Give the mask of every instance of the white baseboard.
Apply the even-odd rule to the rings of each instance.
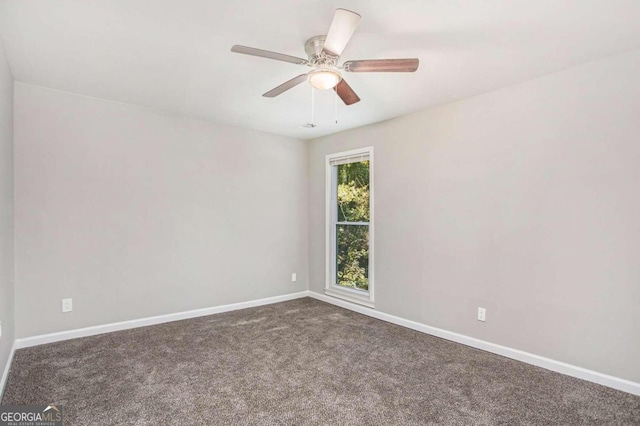
[[[207,308],[138,319],[114,323],[88,327],[84,328],[16,339],[14,346],[18,349],[77,338],[90,336],[123,330],[181,320],[237,310],[265,305],[301,298],[308,296],[308,291],[304,291],[295,293],[250,301],[230,304]]]
[[[0,381],[0,402],[1,402],[8,377],[14,354],[17,348],[15,340],[14,340],[4,369]]]
[[[366,307],[309,290],[309,296],[316,299],[381,320],[441,338],[459,343],[503,356],[560,373],[640,396],[640,383],[630,381],[551,359],[516,349],[511,348],[423,324],[388,314]]]

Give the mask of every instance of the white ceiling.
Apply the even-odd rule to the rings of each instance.
[[[332,1],[310,0],[101,0],[9,0],[0,2],[0,31],[16,81],[107,99],[151,107],[189,116],[306,139],[364,125],[474,95],[608,55],[640,48],[640,0],[387,0]],[[418,57],[421,62],[417,73],[346,74],[346,79],[363,101],[350,107],[338,104],[338,124],[334,124],[334,97],[332,91],[316,93],[316,129],[300,127],[310,121],[311,88],[305,83],[271,100],[260,95],[309,68],[230,52],[232,44],[241,44],[305,58],[303,44],[310,37],[327,32],[336,7],[351,9],[363,15],[360,24],[341,60],[405,57]]]

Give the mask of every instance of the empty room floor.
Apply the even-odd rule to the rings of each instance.
[[[239,424],[285,425],[352,424],[380,425],[403,424],[491,425],[496,424],[565,425],[588,424],[640,424],[640,397],[553,372],[361,315],[311,298],[306,298],[264,306],[17,350],[2,403],[12,405],[51,403],[63,406],[66,425],[158,424],[222,425]]]

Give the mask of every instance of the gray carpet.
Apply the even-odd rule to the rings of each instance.
[[[527,425],[640,424],[640,397],[562,375],[367,317],[309,298],[272,305],[22,349],[16,352],[2,404],[35,404],[54,403],[65,408],[65,425],[250,425],[365,425],[424,424],[469,425],[522,424]]]

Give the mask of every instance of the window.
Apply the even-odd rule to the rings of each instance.
[[[327,278],[325,293],[351,301],[373,307],[374,298],[373,283],[373,147],[328,155],[326,159],[326,182],[327,228],[326,232]]]

